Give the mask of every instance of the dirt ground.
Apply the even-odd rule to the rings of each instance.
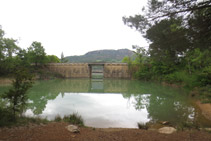
[[[207,119],[211,121],[211,104],[209,103],[203,104],[199,101],[196,102],[196,103],[198,107],[199,107],[201,111],[203,116]]]
[[[60,123],[51,123],[44,125],[31,125],[22,127],[4,128],[0,128],[0,141],[161,141],[159,140],[166,141],[180,141],[184,140],[191,141],[211,141],[211,133],[210,133],[203,131],[179,131],[172,134],[163,134],[159,133],[156,131],[142,130],[138,129],[110,128],[105,129],[95,128],[90,128],[86,127],[80,128],[80,133],[73,133],[69,132],[65,127],[69,124],[65,123]]]

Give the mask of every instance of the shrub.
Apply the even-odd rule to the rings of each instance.
[[[141,129],[147,130],[149,128],[147,124],[145,123],[139,123],[141,122],[137,123],[138,124],[138,128]]]
[[[72,124],[76,124],[82,126],[84,126],[84,122],[81,116],[76,113],[74,113],[68,116],[64,116],[63,121],[68,122]]]
[[[6,126],[10,126],[10,125],[14,124],[13,115],[12,111],[5,108],[1,108],[0,106],[0,127]]]
[[[173,73],[172,73],[164,76],[164,80],[170,83],[182,83],[187,87],[193,88],[194,87],[199,85],[199,81],[197,81],[198,77],[198,75],[196,74],[191,74],[191,75],[187,73],[184,71],[178,71]]]
[[[211,66],[207,66],[209,67],[206,67],[199,73],[197,81],[198,80],[200,82],[200,86],[202,86],[211,85]]]
[[[62,121],[62,119],[60,115],[57,115],[54,120],[54,121],[58,122]]]
[[[11,109],[12,109],[14,119],[16,118],[16,114],[18,113],[21,114],[24,109],[26,105],[26,103],[28,99],[26,92],[28,91],[28,89],[32,87],[33,81],[32,79],[33,77],[28,70],[22,67],[18,67],[20,68],[15,68],[17,69],[14,74],[15,79],[14,80],[12,84],[13,86],[7,93],[6,91],[2,97],[3,99],[7,99],[9,101]]]

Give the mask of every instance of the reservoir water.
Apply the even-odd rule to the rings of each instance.
[[[28,94],[29,99],[27,109],[24,115],[31,116],[38,116],[52,120],[58,115],[62,116],[77,113],[83,117],[86,126],[99,127],[103,128],[112,127],[137,128],[137,123],[139,122],[144,123],[149,122],[168,121],[174,125],[180,124],[186,122],[195,122],[209,126],[200,115],[199,111],[195,107],[185,91],[182,89],[165,86],[158,83],[138,81],[139,80],[127,80],[105,79],[57,79],[53,80],[47,80],[37,81],[29,91]],[[0,86],[0,94],[7,90],[10,86]]]

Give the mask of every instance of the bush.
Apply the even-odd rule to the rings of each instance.
[[[81,116],[76,113],[74,113],[68,116],[64,116],[63,121],[68,122],[72,124],[76,124],[82,126],[84,126],[84,122]]]
[[[135,71],[135,77],[142,80],[150,80],[152,76],[151,69],[151,68],[150,64],[140,64],[139,69],[136,73]]]
[[[43,119],[39,117],[26,117],[24,116],[16,117],[15,121],[14,118],[12,110],[4,108],[0,108],[0,127],[10,126],[14,126],[23,125],[31,123],[36,124],[44,123],[45,124],[49,122],[46,118]]]
[[[178,83],[181,83],[185,81],[186,79],[187,81],[188,75],[183,71],[178,71],[180,72],[176,72],[166,75],[164,79],[168,82],[171,83],[176,83],[174,82]]]
[[[62,119],[60,115],[57,115],[54,120],[54,121],[58,122],[62,121]]]
[[[12,111],[5,108],[0,108],[0,127],[6,126],[10,126],[14,124],[15,123],[14,120],[13,113],[11,112]]]
[[[211,85],[206,85],[208,86],[202,87],[199,89],[200,94],[200,97],[202,101],[202,103],[211,103]]]
[[[167,75],[165,75],[164,80],[170,83],[182,83],[187,87],[193,88],[194,87],[199,85],[199,84],[198,80],[197,82],[198,76],[197,74],[191,74],[191,75],[187,73],[184,71],[178,71]]]
[[[200,82],[200,86],[202,86],[211,85],[211,66],[207,66],[209,67],[206,67],[199,73],[197,81],[198,80]]]
[[[149,128],[147,124],[145,123],[140,123],[139,121],[138,126],[138,128],[141,129],[147,130]]]

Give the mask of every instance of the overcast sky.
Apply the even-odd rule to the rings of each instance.
[[[82,55],[89,51],[105,49],[121,49],[123,48],[132,49],[132,45],[148,46],[147,43],[140,33],[124,25],[122,18],[124,16],[128,16],[140,13],[142,8],[147,2],[147,0],[0,0],[0,24],[6,33],[5,37],[9,37],[20,40],[18,45],[22,48],[28,48],[32,42],[35,41],[41,42],[44,47],[47,54],[50,55],[54,54],[60,58],[62,51],[65,56],[76,55]]]

